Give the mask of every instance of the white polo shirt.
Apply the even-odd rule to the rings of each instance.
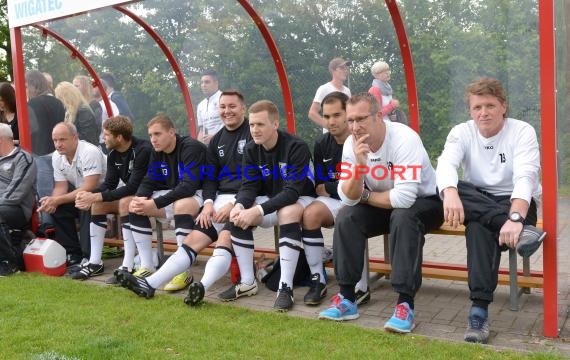
[[[80,140],[73,159],[70,164],[65,155],[60,154],[55,150],[52,155],[52,163],[54,170],[54,181],[67,181],[77,188],[83,185],[85,176],[88,176],[100,174],[99,184],[103,183],[106,175],[106,157],[99,148],[94,145],[83,140]]]
[[[198,127],[204,127],[205,134],[212,135],[216,134],[223,126],[223,122],[220,116],[219,107],[219,102],[222,92],[219,90],[211,96],[202,100],[197,107],[197,119]]]

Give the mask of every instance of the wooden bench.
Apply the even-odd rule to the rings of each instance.
[[[524,293],[530,293],[530,288],[543,288],[543,273],[538,271],[530,271],[530,261],[528,257],[523,258],[523,271],[518,270],[516,249],[509,249],[509,269],[499,268],[498,283],[502,285],[510,285],[510,309],[516,312],[519,308],[519,298]],[[467,270],[466,265],[437,263],[423,260],[422,269],[422,276],[426,278],[433,278],[457,281],[467,281]],[[368,272],[377,273],[389,278],[391,271],[388,234],[383,235],[384,258],[369,258],[368,267]],[[173,252],[177,250],[177,242],[173,239],[164,239],[161,223],[156,221],[157,240],[153,240],[153,246],[157,248],[159,256],[159,263],[162,264],[164,259],[164,251]],[[432,234],[456,236],[465,236],[465,230],[464,226],[455,229],[444,224],[440,229],[430,232]],[[263,257],[270,259],[277,257],[276,248],[272,249],[264,248],[256,248],[254,254],[255,260]],[[123,241],[119,238],[105,238],[105,245],[123,247]],[[209,246],[200,252],[200,255],[211,256],[215,247]],[[274,234],[277,247],[278,246],[278,232],[277,227]],[[332,261],[325,264],[326,268],[334,268]],[[537,221],[537,227],[542,228],[542,218]]]
[[[517,254],[516,249],[509,249],[509,269],[499,268],[498,283],[501,285],[509,285],[510,289],[510,309],[514,311],[519,311],[519,298],[523,293],[529,294],[531,288],[543,288],[544,282],[542,271],[530,271],[530,261],[529,257],[523,257],[523,267],[522,271],[518,271]],[[468,278],[466,265],[456,264],[447,264],[430,262],[424,260],[422,267],[422,276],[426,278],[433,278],[460,281],[467,281]],[[389,275],[391,271],[389,251],[389,243],[388,234],[383,235],[384,245],[384,254],[386,254],[384,259],[377,259],[371,258],[369,261],[369,271]],[[431,234],[457,236],[465,237],[465,227],[461,226],[456,229],[444,224],[437,230],[430,232]],[[536,226],[542,228],[542,219],[538,219]]]

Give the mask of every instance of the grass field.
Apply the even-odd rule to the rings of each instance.
[[[72,281],[64,278],[55,278],[29,273],[20,273],[0,280],[0,359],[267,359],[498,359],[558,359],[552,354],[526,354],[498,351],[484,346],[437,341],[414,335],[400,336],[363,328],[348,324],[299,318],[283,314],[250,311],[232,306],[207,303],[193,309],[182,304],[179,297],[159,296],[150,301],[139,298],[124,289]]]

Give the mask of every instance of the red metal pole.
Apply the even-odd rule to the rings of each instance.
[[[79,60],[89,73],[94,80],[94,82],[97,86],[103,99],[107,112],[110,116],[114,115],[110,104],[108,96],[97,74],[94,69],[89,62],[76,47],[57,33],[43,26],[38,24],[31,25],[37,28],[42,31],[42,36],[46,37],[49,35],[67,48],[71,51],[71,57]]]
[[[189,126],[189,132],[192,137],[196,138],[196,125],[193,107],[188,89],[188,87],[178,63],[171,51],[159,34],[141,18],[127,9],[121,6],[114,6],[115,9],[121,12],[129,17],[138,24],[153,38],[164,54],[169,62],[177,78],[185,103]]]
[[[415,75],[412,56],[410,47],[404,24],[397,4],[395,0],[386,0],[386,4],[392,19],[398,40],[402,57],[406,82],[408,95],[409,116],[410,120],[410,126],[419,133],[420,131],[418,98]]]
[[[543,244],[544,298],[543,302],[544,314],[544,337],[558,337],[558,305],[557,236],[557,150],[556,107],[556,83],[555,39],[554,6],[554,0],[539,0],[539,41],[541,118],[543,182],[543,219],[544,229],[548,234]]]
[[[295,125],[294,108],[291,93],[283,60],[280,54],[276,43],[269,30],[269,29],[263,20],[250,3],[246,0],[238,0],[238,1],[250,16],[260,31],[272,56],[279,79],[282,91],[288,131],[293,134],[296,132]]]
[[[14,81],[18,119],[18,125],[20,137],[20,146],[27,151],[32,152],[31,137],[29,123],[29,117],[27,103],[27,98],[25,80],[25,73],[23,57],[21,32],[21,28],[17,27],[18,28],[11,28],[10,30],[11,52],[13,65]]]

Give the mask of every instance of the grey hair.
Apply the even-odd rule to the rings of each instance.
[[[13,139],[13,132],[11,128],[8,124],[2,123],[0,123],[0,137],[2,138]]]

